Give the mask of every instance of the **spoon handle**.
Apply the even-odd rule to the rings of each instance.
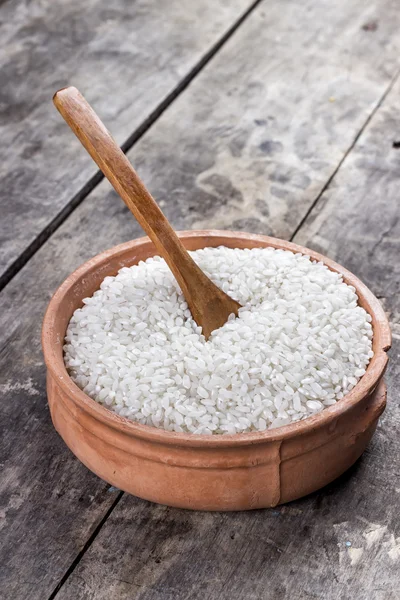
[[[240,305],[215,286],[196,264],[190,256],[159,207],[135,171],[127,158],[95,112],[75,87],[68,87],[60,90],[54,95],[53,102],[65,120],[138,221],[169,266],[180,286],[196,322],[203,327],[203,332],[207,339],[212,330],[220,326],[227,320],[229,313],[219,316],[220,311],[227,313],[224,307],[230,300],[230,312],[236,314]],[[210,318],[216,322],[209,323]]]

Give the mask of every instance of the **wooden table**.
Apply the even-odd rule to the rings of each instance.
[[[399,203],[400,165],[400,14],[396,0],[260,0],[198,0],[189,3],[178,0],[53,0],[0,0],[0,231],[2,246],[0,257],[0,361],[1,427],[0,596],[6,600],[61,600],[274,600],[289,599],[393,600],[400,599],[400,413],[398,393],[400,382],[400,218]],[[41,319],[51,294],[69,272],[99,251],[141,235],[141,230],[90,161],[50,103],[53,91],[69,83],[78,86],[108,125],[177,229],[206,227],[248,230],[290,239],[329,255],[361,277],[381,300],[391,319],[394,337],[388,374],[388,408],[366,453],[347,474],[320,492],[283,507],[246,513],[199,513],[166,508],[124,494],[98,479],[74,458],[52,427],[46,400],[44,367],[40,344]]]

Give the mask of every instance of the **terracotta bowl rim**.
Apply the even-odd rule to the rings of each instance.
[[[97,255],[80,266],[64,280],[53,295],[45,314],[42,330],[42,345],[46,365],[51,375],[75,405],[96,420],[124,434],[156,443],[176,446],[214,448],[232,447],[280,441],[307,434],[314,430],[328,425],[351,409],[375,388],[384,372],[388,360],[387,353],[391,344],[391,335],[389,323],[381,304],[369,289],[352,273],[334,261],[308,248],[280,239],[258,234],[225,230],[192,230],[176,232],[183,240],[193,238],[205,238],[205,246],[215,238],[220,238],[224,241],[239,239],[243,241],[250,241],[307,255],[313,259],[322,262],[331,269],[342,274],[346,282],[356,288],[357,293],[366,303],[373,320],[374,338],[378,338],[379,346],[374,349],[375,354],[368,366],[365,374],[351,391],[335,404],[310,417],[278,428],[245,433],[216,435],[193,434],[173,432],[134,422],[106,408],[85,394],[70,378],[59,350],[60,341],[54,342],[54,332],[61,304],[69,291],[88,271],[92,271],[115,256],[121,255],[144,244],[152,245],[148,237],[143,237],[117,245]]]

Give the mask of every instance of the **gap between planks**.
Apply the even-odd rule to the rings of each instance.
[[[304,216],[300,221],[294,232],[290,237],[290,241],[293,241],[295,237],[301,229],[325,192],[330,186],[332,182],[342,165],[357,143],[360,137],[383,103],[388,95],[390,93],[398,79],[400,74],[400,68],[395,74],[384,93],[382,95],[363,124],[359,131],[358,131],[349,147],[343,155],[337,166],[322,188],[321,190],[306,212]]]
[[[92,533],[65,573],[48,598],[48,600],[53,600],[56,596],[61,588],[70,576],[72,574],[82,558],[91,546],[100,531],[110,515],[116,507],[125,493],[121,490],[114,501],[100,521],[97,525]]]
[[[142,123],[127,139],[120,147],[125,154],[134,146],[162,115],[174,101],[189,85],[192,81],[226,43],[240,26],[263,0],[255,0],[224,34],[204,55]],[[0,277],[0,293],[30,259],[96,187],[105,178],[99,170],[66,205],[56,216],[40,233],[33,241],[17,258]]]

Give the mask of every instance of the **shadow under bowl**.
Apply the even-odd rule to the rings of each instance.
[[[345,282],[355,287],[361,305],[372,317],[374,354],[365,374],[358,383],[342,400],[307,419],[271,430],[231,435],[201,435],[170,432],[131,421],[107,409],[89,397],[71,380],[63,361],[63,341],[69,321],[74,311],[83,305],[82,300],[96,292],[105,276],[115,275],[123,267],[129,267],[157,253],[156,249],[147,237],[120,245],[98,255],[81,266],[65,280],[51,299],[43,322],[42,341],[47,371],[47,392],[53,424],[70,449],[89,469],[114,486],[144,499],[176,507],[201,510],[243,510],[271,507],[299,498],[328,484],[349,468],[361,455],[371,438],[386,403],[386,389],[382,379],[386,368],[391,340],[389,324],[380,303],[364,284],[340,265],[313,251],[289,242],[265,236],[239,232],[221,231],[191,231],[178,234],[188,250],[224,245],[231,248],[273,247],[307,255],[343,275]]]

